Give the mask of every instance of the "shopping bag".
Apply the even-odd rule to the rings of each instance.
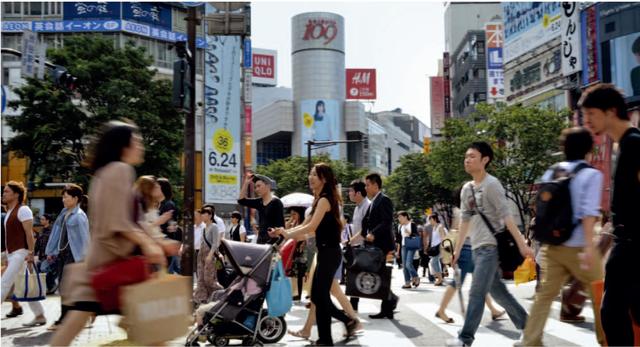
[[[391,284],[392,267],[388,266],[383,266],[379,272],[371,272],[361,271],[357,269],[348,269],[346,279],[346,295],[365,298],[382,300],[388,298]]]
[[[384,266],[385,262],[385,255],[381,249],[373,246],[365,246],[361,246],[353,247],[353,251],[354,261],[351,269],[358,271],[373,272],[377,272]]]
[[[14,290],[12,299],[18,301],[40,301],[46,299],[46,274],[41,272],[32,264],[28,264],[25,262],[22,270],[14,283]]]
[[[294,239],[288,239],[283,245],[280,249],[280,253],[284,266],[286,273],[290,272],[293,265],[293,257],[295,250],[297,246],[297,241]]]
[[[166,268],[158,272],[158,276],[137,284],[121,287],[122,312],[124,316],[128,338],[141,345],[149,345],[174,339],[187,334],[191,320],[191,303],[190,305],[192,279],[190,277],[166,274]]]
[[[269,316],[276,317],[284,316],[291,309],[292,303],[292,292],[290,280],[286,277],[283,266],[282,261],[279,259],[272,273],[270,287],[266,294],[266,298]]]
[[[514,272],[514,280],[516,285],[532,281],[536,279],[536,265],[534,260],[528,257],[523,262]]]

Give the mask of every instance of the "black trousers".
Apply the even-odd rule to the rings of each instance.
[[[604,293],[601,310],[602,325],[609,346],[634,346],[634,339],[632,317],[640,324],[640,280],[636,272],[640,264],[640,242],[621,242],[615,241],[606,265],[605,274]]]
[[[331,330],[331,321],[332,317],[337,319],[346,324],[352,320],[342,311],[337,309],[333,303],[330,296],[330,291],[334,276],[339,266],[341,259],[341,251],[339,246],[331,247],[323,247],[318,245],[317,261],[316,268],[312,283],[311,301],[316,305],[316,315],[317,327],[319,336],[318,343],[333,345]]]

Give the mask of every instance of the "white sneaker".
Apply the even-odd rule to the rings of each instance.
[[[523,342],[524,334],[524,330],[519,330],[519,335],[516,342],[512,345],[515,347],[520,347],[525,346]]]
[[[462,347],[467,346],[466,344],[457,338],[452,338],[446,340],[445,346],[450,347]]]

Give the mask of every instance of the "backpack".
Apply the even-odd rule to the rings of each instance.
[[[536,215],[535,224],[532,228],[534,238],[542,243],[554,245],[559,245],[567,241],[571,236],[573,231],[577,224],[573,222],[573,211],[570,187],[571,180],[583,169],[592,167],[585,163],[579,163],[572,172],[567,172],[559,167],[557,164],[551,167],[553,171],[553,180],[541,184],[536,197]]]

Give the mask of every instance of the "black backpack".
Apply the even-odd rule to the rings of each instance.
[[[536,198],[536,222],[533,228],[533,234],[534,238],[544,244],[559,245],[568,240],[577,224],[573,222],[573,212],[570,188],[570,181],[583,169],[592,167],[585,163],[579,163],[570,173],[560,168],[557,164],[551,167],[553,171],[553,179],[540,185]]]

